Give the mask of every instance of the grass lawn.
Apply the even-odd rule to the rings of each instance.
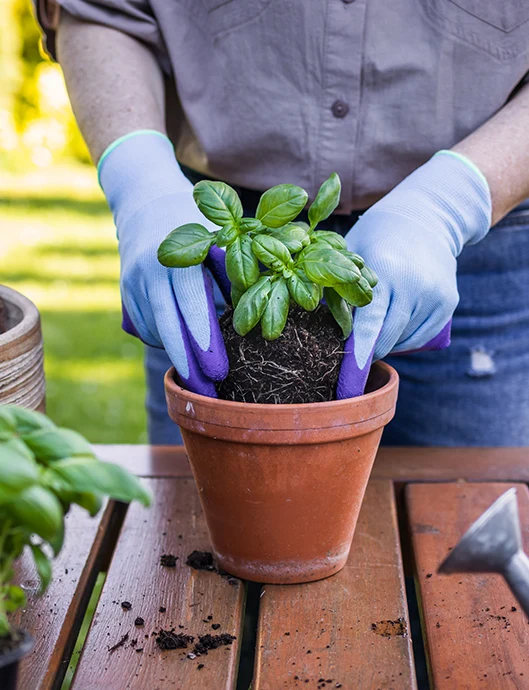
[[[57,424],[76,429],[94,443],[141,443],[146,441],[144,402],[145,391],[141,343],[122,332],[118,278],[119,264],[113,223],[91,168],[78,166],[50,169],[24,175],[0,174],[0,221],[1,225],[0,282],[23,293],[37,305],[41,313],[45,348],[45,368],[47,380],[47,412]]]

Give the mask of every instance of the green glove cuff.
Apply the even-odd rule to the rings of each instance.
[[[99,160],[97,167],[98,180],[101,186],[100,175],[102,165],[104,161],[112,151],[125,141],[134,137],[141,135],[155,135],[163,138],[169,140],[165,134],[156,130],[144,129],[134,131],[120,137],[110,144],[105,150]]]

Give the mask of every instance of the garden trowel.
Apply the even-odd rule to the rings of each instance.
[[[470,528],[441,564],[437,572],[446,574],[468,572],[491,572],[503,575],[513,593],[529,617],[529,559],[522,549],[522,541],[516,493],[516,489],[512,488],[507,491],[492,504]]]

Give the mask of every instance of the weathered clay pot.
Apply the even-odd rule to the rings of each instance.
[[[207,522],[213,548],[219,566],[235,576],[264,583],[296,583],[313,581],[332,575],[344,567],[350,548],[359,512],[383,428],[393,418],[398,390],[398,374],[386,363],[377,363],[372,368],[365,395],[348,400],[298,405],[265,405],[218,400],[188,392],[175,383],[173,368],[166,373],[165,384],[169,415],[180,426]]]
[[[0,404],[13,403],[30,409],[45,410],[45,383],[43,365],[43,347],[39,313],[34,304],[28,299],[14,290],[0,285],[0,299],[2,303],[2,328],[0,332]]]
[[[10,651],[4,654],[0,654],[0,688],[3,690],[17,690],[17,681],[20,661],[31,651],[34,645],[33,639],[26,631],[20,630],[21,639],[17,647]]]

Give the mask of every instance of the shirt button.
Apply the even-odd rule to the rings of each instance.
[[[342,100],[338,99],[332,104],[331,109],[332,112],[335,118],[344,118],[349,111],[349,105]]]

